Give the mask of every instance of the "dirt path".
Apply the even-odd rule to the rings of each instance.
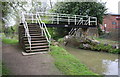
[[[62,75],[62,74],[55,66],[53,62],[54,62],[52,57],[48,54],[40,54],[28,56],[23,56],[21,53],[22,51],[18,45],[7,45],[3,44],[2,53],[3,53],[2,57],[3,61],[8,68],[12,72],[11,75]]]

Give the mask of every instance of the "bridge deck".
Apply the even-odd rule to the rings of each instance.
[[[68,25],[62,24],[46,24],[46,27],[73,27],[84,28],[93,27],[97,27],[97,25],[70,25],[66,24]],[[30,24],[39,24],[37,23],[27,23]],[[23,23],[20,23],[21,26]]]

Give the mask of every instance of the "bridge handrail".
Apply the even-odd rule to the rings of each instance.
[[[64,14],[56,13],[52,13],[40,12],[36,12],[41,15],[41,19],[43,15],[44,16],[52,17],[52,19],[50,20],[55,21],[56,21],[58,25],[60,21],[68,22],[69,25],[71,22],[74,22],[75,25],[78,25],[75,23],[79,23],[78,22],[82,17],[84,22],[85,21],[86,21],[88,25],[91,25],[91,23],[95,23],[96,26],[97,24],[97,18],[95,17],[88,16],[78,15]],[[86,24],[86,23],[84,24],[85,26]],[[45,17],[44,18],[45,20]]]
[[[22,14],[22,21],[25,31],[25,37],[27,37],[30,48],[30,52],[31,50],[31,37],[29,33],[29,30],[27,22],[25,21],[25,17],[23,11]]]
[[[42,29],[42,36],[44,31],[44,33],[46,38],[49,44],[49,47],[51,42],[50,39],[51,41],[51,37],[50,33],[49,33],[47,28],[45,24],[41,19],[40,15],[38,13],[37,16],[37,20],[41,29]]]

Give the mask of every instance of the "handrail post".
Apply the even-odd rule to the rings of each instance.
[[[88,21],[89,23],[90,26],[90,16]]]
[[[96,26],[97,24],[97,18],[95,18],[96,20]]]
[[[30,37],[28,26],[26,20],[25,22],[25,17],[23,12],[22,15],[22,20],[25,31],[25,37],[27,37],[30,47],[30,52],[31,50],[31,35]],[[28,14],[27,13],[27,15],[28,15]]]
[[[59,14],[57,14],[57,24],[59,24]]]
[[[70,24],[70,17],[68,15],[68,24]]]
[[[75,16],[75,26],[76,24],[76,14]]]
[[[41,28],[42,35],[43,37],[43,22],[42,24],[42,30]]]

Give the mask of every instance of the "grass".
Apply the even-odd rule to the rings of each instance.
[[[4,75],[8,75],[10,72],[5,66],[3,63],[0,63],[0,74]]]
[[[105,51],[110,53],[119,54],[120,53],[120,49],[115,49],[111,47],[113,46],[109,45],[105,46],[105,45],[101,43],[102,44],[99,44],[95,46],[94,46],[90,49],[100,51]]]
[[[58,42],[63,42],[64,40],[65,39],[62,38],[58,39]]]
[[[16,38],[10,39],[6,37],[4,33],[0,33],[0,38],[1,38],[3,43],[8,44],[17,44],[18,42],[18,40]],[[10,34],[9,33],[9,35],[10,35]]]
[[[2,41],[3,43],[8,44],[17,44],[18,42],[19,41],[15,39],[11,39],[3,38]]]
[[[79,60],[72,55],[70,54],[64,49],[60,47],[56,46],[51,46],[51,50],[50,54],[54,57],[55,61],[55,63],[56,67],[66,75],[96,75],[98,74],[94,73],[85,66],[86,65],[81,64]]]
[[[107,39],[94,37],[94,39],[100,42],[101,43],[106,43],[111,45],[116,44],[118,44],[118,41],[114,41]]]

